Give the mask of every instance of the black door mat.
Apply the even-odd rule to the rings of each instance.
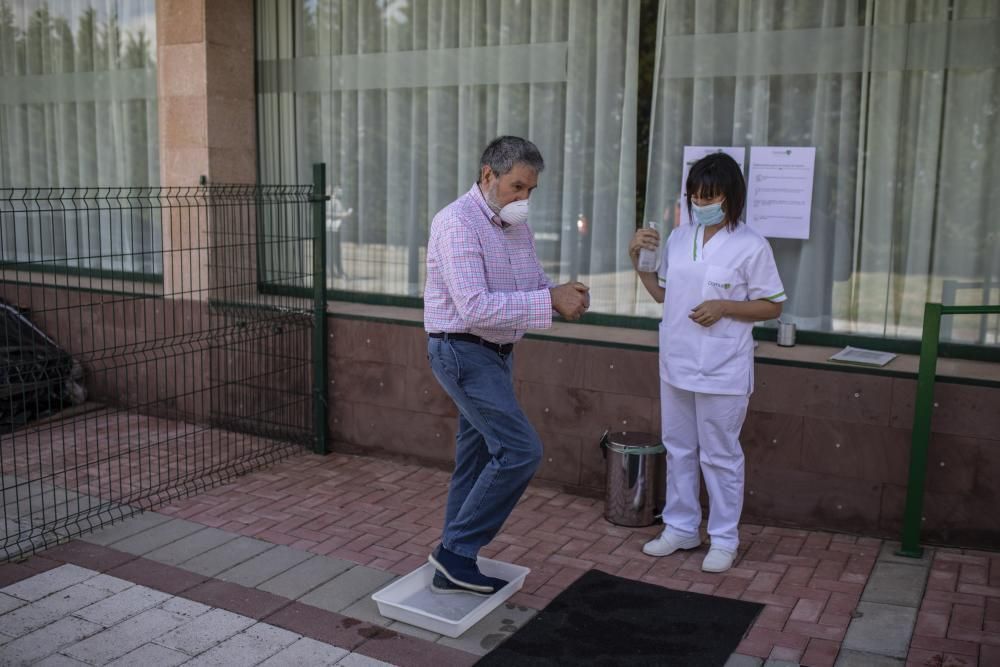
[[[722,667],[736,648],[763,607],[759,604],[696,593],[677,591],[592,570],[586,573],[561,593],[544,609],[497,648],[477,662],[478,667],[622,666],[645,666]]]

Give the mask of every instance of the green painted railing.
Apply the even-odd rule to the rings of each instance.
[[[327,340],[326,251],[326,167],[325,163],[314,163],[313,168],[313,191],[311,201],[313,233],[312,244],[312,254],[313,264],[312,271],[314,326],[312,337],[313,359],[313,409],[315,436],[315,454],[328,454],[327,426],[328,406],[327,366],[328,358]]]
[[[922,556],[923,550],[919,543],[921,529],[929,444],[933,409],[933,397],[942,315],[1000,314],[1000,305],[988,306],[945,306],[939,303],[925,303],[916,399],[914,409],[909,474],[901,542],[900,555],[918,558]]]

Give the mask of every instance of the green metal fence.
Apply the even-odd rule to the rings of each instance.
[[[15,558],[132,514],[205,489],[304,449],[326,452],[326,383],[324,181],[321,165],[311,186],[210,185],[186,188],[0,189],[0,311],[0,490],[3,500],[0,559]],[[129,246],[118,241],[162,233],[162,240]],[[262,283],[293,288],[286,294],[267,293]],[[115,224],[129,225],[129,234],[113,230]]]
[[[921,530],[929,443],[930,443],[933,406],[933,399],[942,315],[983,315],[1000,313],[1000,306],[945,306],[939,303],[925,303],[917,387],[912,434],[909,475],[901,541],[900,555],[918,558],[922,556],[923,550],[919,543]]]

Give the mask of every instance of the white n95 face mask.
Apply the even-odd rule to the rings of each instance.
[[[529,213],[529,204],[528,200],[519,200],[510,203],[503,207],[498,214],[501,220],[511,225],[521,224],[527,221]]]

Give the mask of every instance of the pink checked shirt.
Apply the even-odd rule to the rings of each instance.
[[[494,343],[512,343],[520,339],[527,329],[549,328],[552,322],[552,306],[548,288],[552,286],[537,258],[532,230],[527,224],[503,225],[487,205],[478,185],[474,184],[470,190],[437,214],[432,222],[427,252],[427,271],[424,298],[424,323],[427,332],[472,333]]]

